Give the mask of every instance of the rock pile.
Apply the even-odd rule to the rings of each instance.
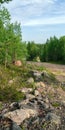
[[[42,80],[41,74],[37,72],[31,74],[33,74],[33,77],[29,79],[27,82],[30,82],[28,83],[35,81],[35,88],[22,88],[20,91],[25,93],[26,94],[26,98],[23,100],[19,102],[14,102],[8,105],[3,109],[1,110],[0,123],[0,130],[65,130],[65,102],[63,102],[62,95],[60,93],[61,89],[59,87],[59,90],[57,89],[46,85]],[[49,78],[49,77],[45,72],[44,74]],[[62,91],[64,95],[65,92]],[[33,78],[34,76],[34,79],[31,79]]]

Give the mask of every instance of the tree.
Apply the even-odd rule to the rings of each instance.
[[[0,19],[3,23],[4,27],[5,27],[10,23],[11,17],[9,12],[4,6],[1,10],[0,8]]]
[[[12,53],[11,51],[12,59],[12,63],[14,60],[14,63],[17,58],[17,53],[18,49],[22,46],[19,44],[23,44],[21,43],[22,41],[21,29],[20,24],[19,25],[16,21],[14,24],[10,24],[9,27],[10,36],[9,37],[11,36],[11,49]],[[19,46],[20,46],[20,47],[19,48]]]
[[[60,56],[60,60],[65,63],[65,36],[61,36],[63,37],[60,37],[59,42],[60,51],[59,56]]]
[[[22,57],[25,57],[27,55],[26,46],[23,42],[22,44],[22,39],[21,28],[20,24],[16,22],[14,23],[15,24],[11,23],[10,19],[11,21],[10,15],[7,9],[4,8],[0,10],[0,35],[1,33],[0,38],[0,53],[1,51],[0,59],[1,63],[4,63],[5,65],[5,69],[7,64],[7,63],[12,62],[18,59],[22,59]],[[25,55],[24,53],[25,51]]]
[[[8,26],[8,24],[10,23],[10,15],[8,11],[6,8],[3,8],[0,10],[0,26],[1,26],[0,33],[1,35],[0,35],[0,46],[2,50],[4,51],[2,54],[3,54],[5,55],[5,57],[3,57],[4,60],[5,61],[5,67],[6,67],[6,63],[7,63],[7,56],[8,54],[7,53],[8,50],[7,50],[8,48],[7,46],[8,46],[9,39],[8,38],[7,26]],[[5,53],[5,54],[4,53]]]
[[[12,0],[0,0],[0,2],[1,4],[5,2],[9,3],[8,2]]]
[[[33,40],[32,42],[28,42],[27,46],[28,54],[28,60],[34,60],[35,57],[36,59],[36,57],[40,55],[38,55],[39,49],[38,47],[34,42]]]
[[[57,61],[58,59],[58,39],[54,36],[55,37],[50,37],[49,43],[48,46],[48,60],[51,61]]]

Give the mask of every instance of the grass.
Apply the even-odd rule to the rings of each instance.
[[[21,68],[16,67],[12,66],[8,66],[5,70],[3,65],[0,65],[0,101],[6,102],[7,101],[18,101],[24,98],[25,97],[24,93],[19,92],[17,89],[25,86],[25,82],[21,82],[25,79],[26,81],[27,75],[26,77],[27,72],[24,72],[23,74],[23,69]],[[12,81],[11,83],[9,82]]]
[[[65,82],[63,86],[62,84],[61,87],[63,90],[64,92],[65,90]]]
[[[19,101],[23,99],[25,97],[24,93],[17,91],[19,90],[23,88],[23,87],[32,88],[34,89],[34,83],[32,83],[28,84],[27,81],[29,78],[29,73],[30,67],[28,66],[19,67],[12,65],[7,66],[6,70],[3,65],[0,65],[0,101],[5,102],[10,102],[11,100],[11,102],[15,101]]]
[[[49,99],[53,99],[54,97],[53,93],[51,92],[52,93],[48,93],[48,97]]]
[[[25,97],[24,93],[19,92],[18,90],[22,89],[24,87],[34,88],[33,89],[35,88],[35,83],[32,83],[28,84],[27,81],[29,79],[30,75],[30,70],[37,70],[41,72],[43,72],[45,70],[48,74],[50,78],[48,79],[47,77],[46,81],[48,82],[55,81],[55,78],[53,74],[47,70],[44,66],[39,66],[36,62],[36,65],[32,64],[23,65],[22,67],[18,67],[13,65],[8,65],[6,69],[5,70],[4,65],[0,65],[0,101],[18,101],[24,98]]]
[[[9,102],[15,101],[19,101],[23,99],[25,97],[24,93],[18,92],[15,88],[11,86],[12,87],[8,87],[2,88],[0,86],[0,101]]]
[[[60,105],[60,103],[58,102],[53,102],[52,105],[54,107],[59,107]]]
[[[2,106],[2,102],[0,102],[0,110],[2,110],[3,104]]]
[[[32,63],[28,63],[27,66],[28,69],[30,70],[34,69],[32,70],[42,71],[47,69],[45,67],[41,65],[40,67],[37,62],[35,65],[34,62],[30,62]]]

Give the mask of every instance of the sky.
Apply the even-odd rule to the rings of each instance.
[[[23,41],[35,41],[37,43],[45,43],[47,38],[49,39],[52,35],[53,38],[54,35],[59,38],[60,37],[64,35],[65,35],[65,0],[12,0],[12,2],[7,3],[9,4],[4,4],[4,5],[9,11],[11,15],[11,20],[12,22],[19,21],[17,22],[21,23],[22,36]]]

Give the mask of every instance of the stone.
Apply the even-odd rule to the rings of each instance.
[[[39,91],[37,90],[35,90],[34,95],[36,96],[40,95]]]
[[[40,82],[42,81],[35,83],[35,85],[38,89],[40,87],[45,88],[45,86],[44,82]]]
[[[62,101],[61,102],[61,106],[65,107],[65,100],[64,100]]]
[[[33,70],[33,71],[30,72],[31,76],[33,77],[35,81],[41,81],[42,79],[41,72]]]
[[[19,102],[20,109],[22,107],[20,106],[26,105],[29,101],[29,99],[26,99]]]
[[[48,103],[44,103],[44,107],[45,109],[49,109],[49,104]]]
[[[37,111],[34,109],[30,109],[26,108],[24,109],[17,110],[10,112],[9,112],[5,114],[4,115],[4,116],[9,118],[15,122],[18,124],[16,125],[20,125],[25,119],[32,117],[30,116],[35,117],[33,116],[37,115]]]
[[[27,88],[25,87],[19,90],[20,91],[24,93],[29,93],[33,91],[33,89],[31,88]]]
[[[46,96],[44,100],[45,103],[49,103],[49,100]]]
[[[27,83],[31,84],[34,83],[34,80],[31,76],[27,81]]]
[[[26,94],[26,99],[30,100],[31,99],[35,98],[35,95],[31,94]]]
[[[46,89],[46,87],[44,83],[40,81],[40,82],[35,83],[35,86],[40,93],[43,93]]]
[[[20,109],[20,106],[18,102],[15,102],[11,103],[9,107],[10,109],[10,110],[14,111],[12,110]]]
[[[13,80],[9,80],[8,84],[9,82],[9,84],[13,84],[14,81]]]
[[[0,130],[22,130],[17,124],[10,119],[2,116],[0,116]]]
[[[45,116],[46,121],[51,121],[51,123],[54,123],[56,125],[60,125],[61,123],[60,116],[55,115],[57,114],[51,113],[49,112],[46,116],[46,118]]]
[[[22,62],[19,60],[15,61],[12,63],[16,66],[22,66]]]
[[[37,71],[38,72],[34,72],[34,75],[35,81],[39,81],[43,79],[42,78],[41,73]]]

